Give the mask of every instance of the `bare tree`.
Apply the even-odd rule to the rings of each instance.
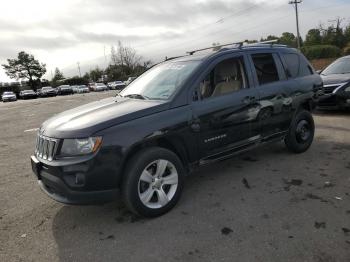
[[[111,50],[111,59],[113,64],[116,65],[126,66],[132,69],[134,69],[140,62],[142,58],[141,56],[137,54],[136,50],[133,48],[128,46],[124,46],[122,42],[118,40],[117,51],[112,45]]]
[[[116,51],[114,46],[111,46],[111,61],[113,65],[118,65],[119,63],[118,57],[118,53]]]

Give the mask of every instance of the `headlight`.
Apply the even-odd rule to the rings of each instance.
[[[90,138],[76,139],[64,139],[60,152],[60,155],[65,156],[71,156],[84,155],[96,152],[98,150],[102,143],[102,137],[88,137]]]

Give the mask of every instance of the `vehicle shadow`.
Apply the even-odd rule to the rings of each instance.
[[[344,166],[342,171],[338,171],[337,176],[345,177],[346,170],[350,170],[350,163],[345,167],[344,156],[348,153],[349,143],[336,143],[318,137],[308,152],[296,155],[289,153],[282,143],[270,144],[220,162],[199,169],[186,179],[186,186],[179,204],[174,209],[164,216],[152,219],[141,219],[130,213],[120,201],[100,206],[62,206],[55,215],[52,230],[58,249],[59,261],[212,261],[231,256],[232,260],[251,261],[258,255],[265,261],[274,261],[273,257],[280,251],[292,256],[296,246],[287,244],[288,234],[299,234],[300,239],[307,248],[304,250],[314,250],[312,244],[322,248],[328,242],[322,237],[318,240],[306,241],[315,229],[304,222],[321,210],[325,215],[334,213],[334,203],[301,199],[304,195],[315,190],[311,186],[325,182],[319,181],[332,172],[333,166]],[[299,179],[301,184],[295,185],[288,184],[288,179]],[[251,252],[252,246],[260,246],[255,252]],[[335,181],[337,177],[333,173],[331,178]],[[334,186],[334,190],[341,190]],[[304,208],[307,212],[300,212]],[[299,194],[294,194],[294,190]]]

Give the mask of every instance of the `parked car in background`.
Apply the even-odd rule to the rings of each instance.
[[[57,94],[60,95],[69,95],[73,94],[73,90],[71,86],[69,85],[62,85],[58,87],[57,90]]]
[[[93,91],[93,86],[96,84],[92,82],[93,83],[89,83],[88,86],[89,90],[92,91]]]
[[[124,82],[126,86],[128,85],[138,77],[130,77]]]
[[[324,84],[323,89],[323,96],[319,99],[318,106],[322,108],[340,108],[338,109],[350,108],[350,56],[346,56],[341,58],[340,58],[335,61],[323,70],[319,72]]]
[[[89,93],[90,91],[90,89],[85,85],[80,85],[79,87],[78,85],[77,91],[78,89],[77,93]]]
[[[75,85],[71,86],[71,87],[73,91],[73,93],[78,93],[78,90],[79,86],[78,85]]]
[[[110,82],[106,85],[110,88],[108,89],[115,90],[121,90],[125,88],[126,84],[122,81],[112,81],[114,82]]]
[[[107,91],[108,89],[108,87],[103,83],[96,83],[91,86],[91,90],[96,92],[101,91]]]
[[[142,216],[152,217],[161,215],[173,208],[180,198],[184,183],[185,176],[196,167],[219,161],[267,143],[284,141],[288,150],[295,153],[302,153],[308,150],[313,141],[315,128],[312,112],[318,90],[322,88],[322,80],[302,54],[295,49],[269,45],[252,45],[247,47],[228,48],[202,55],[191,55],[163,62],[151,68],[116,96],[81,106],[56,115],[42,124],[39,130],[34,154],[31,158],[32,169],[42,190],[57,201],[70,204],[90,204],[115,200],[120,196],[131,211]],[[277,154],[269,154],[265,158],[278,159]],[[283,157],[294,157],[283,153]]]
[[[39,92],[38,95],[41,97],[49,97],[56,96],[57,94],[56,90],[50,86],[45,86],[47,87],[42,87]]]
[[[5,91],[2,95],[1,97],[3,102],[7,102],[16,101],[17,99],[17,98],[14,92],[10,91]]]
[[[21,92],[20,90],[19,97],[22,99],[31,99],[36,98],[38,97],[37,93],[32,90],[22,90]]]

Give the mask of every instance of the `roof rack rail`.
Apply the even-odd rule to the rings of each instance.
[[[213,46],[205,48],[189,51],[185,52],[189,55],[192,55],[197,52],[208,50],[215,48],[220,48],[218,51],[222,51],[227,50],[227,48],[223,49],[221,49],[221,48],[227,46],[234,45],[238,46],[236,48],[248,47],[265,46],[269,43],[270,47],[276,46],[277,47],[285,47],[288,45],[284,45],[278,44],[277,45],[278,39],[274,39],[274,40],[263,41],[254,43],[240,42],[230,43],[221,45]]]
[[[238,47],[241,47],[243,44],[243,42],[234,42],[236,43],[231,43],[220,45],[213,46],[205,48],[189,51],[186,52],[187,54],[192,55],[197,52],[202,51],[209,50],[215,48],[220,48],[225,46],[234,45],[238,45]]]
[[[251,46],[255,47],[253,46],[266,46],[268,43],[270,46],[271,47],[287,47],[287,45],[279,44],[277,44],[278,40],[279,39],[273,39],[275,40],[270,40],[264,41],[253,43],[246,44],[245,46],[249,47]]]

